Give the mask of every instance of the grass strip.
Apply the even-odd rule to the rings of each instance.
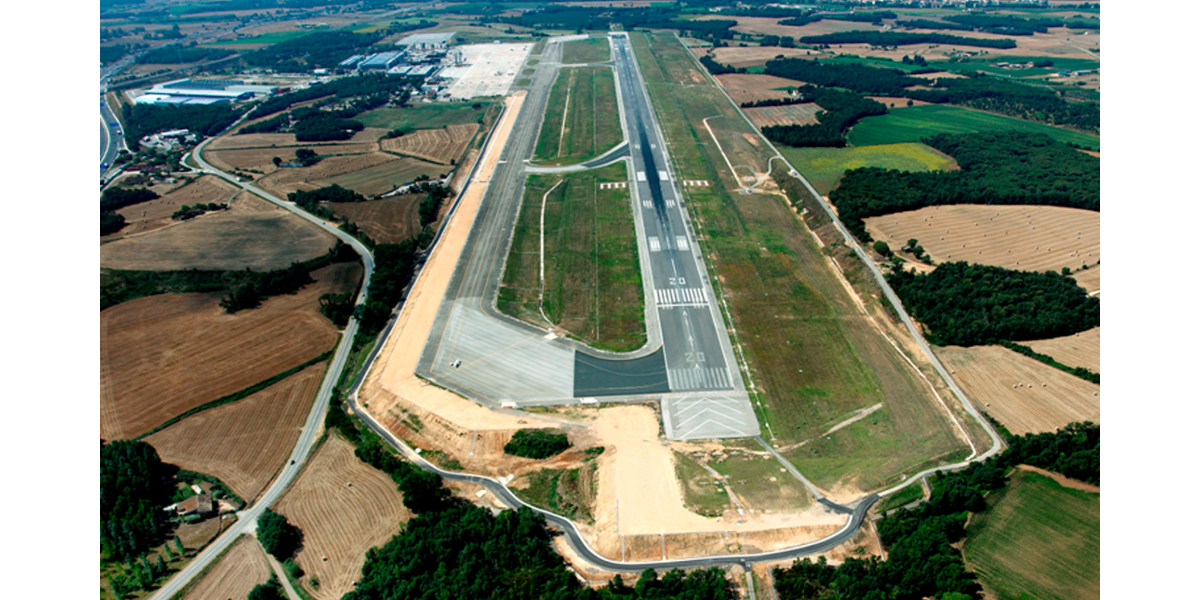
[[[334,350],[328,350],[302,364],[275,375],[246,388],[198,406],[170,419],[146,433],[133,439],[140,440],[166,428],[188,417],[203,411],[214,408],[240,400],[252,394],[262,390],[308,367],[330,358]]]
[[[999,344],[1009,349],[1034,359],[1065,372],[1096,384],[1100,384],[1100,375],[1089,370],[1083,367],[1071,367],[1057,361],[1050,356],[1036,352],[1031,347],[1008,341],[1000,341]]]

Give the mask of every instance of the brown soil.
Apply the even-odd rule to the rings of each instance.
[[[277,510],[304,532],[304,546],[295,560],[306,573],[303,583],[306,592],[318,600],[341,598],[353,589],[353,582],[359,579],[367,550],[385,544],[412,515],[402,504],[402,497],[391,478],[357,459],[354,454],[354,445],[332,433],[313,456],[297,480],[277,505]],[[319,588],[311,587],[312,578],[319,580]]]
[[[480,150],[473,148],[468,151],[466,156],[459,166],[455,170],[454,175],[449,185],[456,193],[462,190],[466,184],[472,167],[479,156]]]
[[[326,363],[322,362],[312,366],[276,384],[236,402],[199,413],[145,438],[158,452],[163,461],[191,471],[205,473],[217,477],[246,502],[252,503],[271,481],[294,446],[321,381]]]
[[[1076,377],[1033,359],[999,346],[986,346],[965,348],[952,346],[936,349],[937,354],[978,409],[988,413],[1016,435],[1032,432],[1052,432],[1074,421],[1091,421],[1100,424],[1100,386]]]
[[[746,103],[770,99],[781,99],[790,97],[787,92],[774,90],[757,91],[753,90],[726,89],[726,91],[733,102],[739,105]]]
[[[1018,469],[1037,473],[1051,478],[1064,487],[1092,493],[1100,493],[1101,487],[1077,480],[1069,478],[1060,474],[1051,472],[1044,469],[1029,465],[1022,464],[1015,467]]]
[[[880,96],[867,96],[871,99],[884,104],[891,108],[902,108],[907,107],[909,102],[911,102],[913,107],[922,106],[930,104],[927,102],[900,97]]]
[[[896,251],[910,238],[916,238],[936,263],[961,260],[1028,271],[1060,271],[1064,265],[1077,270],[1085,263],[1091,270],[1100,262],[1100,212],[1052,206],[1012,206],[950,205],[924,208],[917,210],[866,219],[867,229],[876,239],[885,240]],[[1094,289],[1081,282],[1090,292],[1098,288],[1098,277]],[[1078,276],[1088,271],[1076,270]]]
[[[1100,327],[1092,329],[1072,335],[1053,339],[1028,342],[1024,343],[1039,353],[1049,355],[1059,362],[1072,367],[1084,367],[1096,373],[1100,373]]]
[[[113,240],[177,225],[182,222],[171,219],[171,215],[182,205],[194,205],[200,203],[229,203],[239,189],[219,178],[205,175],[200,177],[192,182],[164,193],[155,186],[151,188],[162,194],[160,198],[131,206],[115,211],[125,217],[127,225],[118,232],[109,236],[101,237],[103,241]]]
[[[144,297],[109,308],[100,314],[101,382],[100,412],[101,438],[112,440],[132,438],[191,408],[249,386],[302,363],[331,348],[338,337],[336,327],[318,312],[318,297],[324,293],[352,291],[362,274],[360,265],[342,263],[321,269],[312,274],[317,281],[294,294],[270,298],[258,308],[229,315],[218,306],[219,294],[182,294]]]
[[[246,534],[233,544],[222,558],[183,596],[183,600],[205,600],[223,598],[245,598],[255,586],[266,582],[272,573],[265,554],[252,535]]]
[[[742,109],[744,113],[756,127],[760,129],[767,126],[788,125],[792,124],[801,125],[814,124],[818,123],[815,115],[821,108],[813,103],[771,107],[747,108]]]
[[[811,51],[793,48],[769,47],[725,47],[712,49],[711,54],[716,61],[736,68],[759,66],[781,55],[788,58],[812,58],[816,56]],[[696,48],[692,50],[697,57],[709,54],[708,48]]]
[[[368,235],[378,243],[396,243],[418,235],[421,230],[418,209],[424,194],[407,194],[368,202],[350,203],[330,203],[325,206],[339,215],[347,217]]]
[[[461,158],[468,144],[478,129],[478,124],[470,124],[452,125],[439,129],[420,129],[401,137],[381,140],[380,144],[383,150],[416,157],[447,166]]]
[[[206,158],[209,151],[245,148],[270,148],[309,147],[321,154],[359,152],[378,149],[378,139],[388,132],[384,128],[365,128],[361,131],[357,132],[348,140],[321,142],[298,142],[294,133],[259,133],[236,135],[225,135],[215,139],[205,148]],[[294,156],[294,149],[290,155]]]
[[[247,193],[242,193],[235,198],[228,210],[211,212],[186,221],[175,222],[164,228],[143,234],[135,232],[113,242],[103,244],[100,249],[102,268],[155,271],[196,268],[202,270],[238,270],[248,268],[259,272],[286,267],[295,261],[307,260],[323,254],[333,247],[335,238],[309,222],[281,208]],[[168,199],[165,208],[178,209],[180,204]]]
[[[715,77],[726,90],[737,90],[766,91],[778,88],[793,88],[803,86],[802,82],[769,75],[757,74],[726,74]]]
[[[310,167],[281,169],[260,179],[258,183],[267,190],[280,197],[286,197],[288,193],[300,190],[312,190],[328,185],[327,179],[349,174],[386,163],[400,165],[395,161],[406,160],[383,152],[372,152],[363,154],[329,157]]]

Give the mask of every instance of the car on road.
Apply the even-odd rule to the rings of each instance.
[[[107,163],[106,162],[102,162],[101,164],[101,168],[103,169],[108,167]]]

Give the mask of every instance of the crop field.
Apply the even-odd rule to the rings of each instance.
[[[399,157],[383,152],[370,153],[326,158],[311,167],[282,169],[260,179],[259,183],[268,190],[282,197],[298,190],[311,190],[335,183],[369,196],[387,192],[397,186],[411,181],[421,174],[429,174],[432,178],[446,172],[448,168],[411,158]]]
[[[845,170],[866,167],[876,167],[906,171],[957,170],[957,163],[950,157],[920,143],[902,143],[876,146],[841,148],[796,148],[783,145],[776,145],[779,151],[813,186],[820,193],[826,195],[835,188]]]
[[[1000,422],[1012,433],[1018,435],[1031,432],[1052,432],[1072,422],[1092,421],[1100,424],[1100,386],[1000,346],[956,347],[936,347],[935,352],[976,406]]]
[[[188,294],[149,296],[120,304],[100,313],[101,375],[100,419],[102,439],[115,440],[133,438],[194,407],[245,388],[305,362],[330,349],[338,337],[337,328],[318,312],[318,299],[322,294],[351,292],[361,276],[361,266],[355,263],[339,263],[313,272],[314,282],[295,294],[269,298],[258,308],[230,315],[218,306],[219,294]]]
[[[793,81],[766,75],[742,74],[724,74],[716,77],[732,100],[739,105],[745,103],[770,99],[784,99],[789,97],[788,93],[782,88],[795,87],[803,84]]]
[[[922,464],[966,454],[943,408],[926,385],[857,305],[803,223],[776,193],[729,194],[733,181],[721,178],[724,160],[700,121],[715,114],[736,116],[735,108],[700,73],[673,36],[636,33],[630,35],[681,179],[721,180],[723,185],[683,188],[701,245],[714,271],[714,283],[729,302],[729,317],[738,334],[733,342],[742,346],[763,405],[762,416],[780,447],[792,447],[789,458],[819,486],[852,486],[862,490],[873,489]],[[721,145],[742,143],[747,152],[756,148],[745,137],[756,135],[750,125],[739,118],[722,118]],[[883,402],[884,409],[823,439],[813,440],[850,413]],[[759,160],[764,164],[769,153],[762,148]]]
[[[570,41],[563,44],[561,52],[561,64],[581,64],[605,62],[611,59],[609,41],[605,38],[589,38],[581,40]]]
[[[1100,150],[1100,140],[1097,136],[1053,126],[961,107],[944,105],[928,105],[897,108],[884,115],[865,118],[852,128],[848,137],[850,143],[855,146],[866,146],[907,142],[920,142],[921,138],[943,133],[956,134],[986,131],[1014,130],[1023,132],[1042,133],[1056,140],[1095,150]]]
[[[309,367],[263,390],[238,401],[195,414],[145,438],[158,452],[163,461],[187,470],[215,476],[230,487],[232,491],[248,503],[252,503],[270,482],[293,449],[321,381],[326,363],[322,362]]]
[[[1065,207],[1039,206],[948,205],[932,207],[866,219],[868,232],[877,240],[885,240],[895,252],[909,239],[916,238],[936,263],[962,260],[1017,270],[1061,272],[1064,266],[1078,273],[1086,272],[1082,267],[1094,268],[1100,263],[1100,212]]]
[[[822,109],[814,103],[801,104],[773,107],[743,108],[744,113],[756,127],[760,129],[767,126],[788,125],[800,125],[817,124],[816,113]]]
[[[194,205],[200,203],[228,203],[239,189],[219,178],[211,176],[201,176],[193,181],[169,192],[154,200],[129,206],[115,212],[125,217],[127,225],[118,232],[101,238],[105,240],[115,240],[135,234],[146,233],[179,223],[171,219],[171,215],[183,204]]]
[[[1047,476],[1018,469],[1012,473],[1006,487],[992,492],[987,497],[988,509],[983,514],[972,514],[963,551],[968,567],[976,572],[987,590],[1000,599],[1038,598],[1043,599],[1100,599],[1100,494],[1065,488]]]
[[[356,116],[355,120],[362,122],[367,128],[380,128],[386,131],[399,128],[439,128],[448,126],[482,122],[485,111],[491,108],[493,102],[488,100],[479,100],[468,103],[463,102],[447,103],[433,103],[401,108],[389,107],[375,109]]]
[[[421,230],[418,212],[420,201],[426,196],[422,194],[406,194],[367,202],[349,203],[329,203],[324,206],[338,214],[348,218],[377,243],[397,243],[416,236]]]
[[[335,238],[314,225],[266,201],[244,192],[233,201],[229,210],[212,212],[141,235],[128,235],[120,239],[100,246],[101,267],[124,270],[176,270],[194,268],[204,270],[235,270],[249,268],[255,271],[264,271],[286,267],[294,261],[303,261],[323,254],[334,246]],[[178,209],[180,205],[168,204],[168,208]]]
[[[560,70],[551,92],[534,154],[534,161],[555,165],[580,163],[600,155],[613,147],[623,139],[618,113],[613,73],[609,67],[581,67]]]
[[[1083,367],[1100,374],[1100,327],[1091,329],[1069,336],[1045,340],[1034,341],[1024,343],[1039,353],[1049,355],[1059,362],[1072,367]]]
[[[545,199],[545,289],[541,307],[554,326],[591,345],[615,351],[629,351],[641,347],[646,341],[643,292],[629,190],[625,188],[599,190],[599,183],[627,181],[626,166],[622,163],[566,176],[530,176],[514,233],[498,300],[499,311],[541,326],[548,325],[538,308],[541,286],[539,279],[543,195]]]
[[[411,156],[444,165],[454,164],[462,155],[470,141],[478,129],[478,123],[448,126],[440,129],[420,129],[401,137],[381,140],[380,144],[383,150]]]
[[[811,51],[794,48],[770,47],[732,47],[712,48],[711,53],[715,61],[738,68],[760,66],[781,55],[788,58],[803,57],[810,56]],[[709,52],[707,49],[700,48],[692,51],[698,57]]]
[[[353,445],[332,432],[309,461],[304,470],[276,506],[276,510],[304,532],[304,545],[295,560],[306,573],[303,580],[304,591],[317,600],[336,599],[350,592],[361,575],[367,549],[385,544],[412,515],[402,504],[402,497],[391,478],[356,458]],[[319,586],[312,586],[313,578],[319,582]]]
[[[252,535],[245,534],[229,547],[222,558],[181,598],[185,600],[208,600],[222,598],[245,598],[255,586],[267,582],[272,572],[265,554]]]

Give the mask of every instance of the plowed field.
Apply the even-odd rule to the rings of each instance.
[[[1076,421],[1100,422],[1100,386],[1089,382],[999,346],[985,346],[966,348],[952,346],[936,349],[937,355],[953,373],[952,375],[977,407],[999,421],[1015,435],[1031,432],[1050,432]]]
[[[339,215],[346,216],[378,243],[397,243],[415,236],[421,232],[418,210],[420,202],[425,196],[424,194],[407,194],[368,202],[350,203],[330,203],[326,206]]]
[[[724,47],[712,49],[712,55],[718,62],[735,67],[749,67],[762,65],[780,55],[790,58],[801,57],[811,57],[806,50],[792,48],[770,47]],[[708,53],[709,49],[705,48],[697,48],[692,50],[698,57]]]
[[[275,509],[304,532],[304,545],[296,560],[306,573],[303,584],[307,592],[318,600],[337,599],[353,589],[352,583],[360,577],[366,551],[389,540],[412,515],[402,505],[402,497],[389,477],[357,459],[352,445],[336,435],[330,435]],[[311,586],[311,578],[319,579],[319,589]]]
[[[1039,353],[1049,355],[1059,362],[1072,367],[1084,367],[1096,373],[1100,373],[1100,328],[1098,327],[1074,335],[1046,340],[1025,343]]]
[[[742,110],[753,124],[760,130],[764,127],[782,125],[805,125],[818,123],[815,115],[821,108],[814,103],[801,104],[773,107],[746,108]]]
[[[401,137],[389,139],[385,139],[380,142],[383,150],[416,157],[444,165],[448,165],[462,157],[467,145],[478,129],[478,124],[450,125],[440,129],[420,129]]]
[[[316,280],[295,294],[270,298],[258,308],[228,315],[218,306],[219,294],[183,294],[144,297],[112,307],[100,313],[101,377],[101,438],[112,440],[133,438],[194,407],[242,389],[302,363],[331,348],[338,337],[336,327],[318,312],[318,299],[321,294],[351,291],[361,275],[360,265],[342,263],[313,272]]]
[[[200,203],[227,203],[239,189],[214,176],[202,176],[194,181],[176,189],[154,200],[129,206],[116,211],[125,217],[127,225],[118,232],[102,239],[117,239],[151,231],[180,223],[169,218],[182,205],[194,205]]]
[[[304,261],[324,254],[335,244],[335,238],[309,222],[250,194],[242,193],[233,202],[229,210],[212,212],[144,234],[132,235],[101,245],[101,267],[126,270],[177,270],[193,268],[204,270],[238,270],[248,268],[259,272],[286,267],[295,261]],[[172,203],[165,206],[173,211],[180,205]]]
[[[951,205],[932,207],[866,219],[868,231],[877,239],[886,241],[896,252],[910,238],[916,238],[936,263],[962,260],[1026,271],[1060,271],[1064,266],[1075,270],[1086,264],[1090,268],[1097,267],[1100,259],[1100,212],[1053,206],[1009,206]],[[1098,288],[1098,280],[1094,289],[1081,282],[1090,292]]]
[[[185,600],[210,600],[228,598],[245,598],[256,585],[266,582],[270,577],[271,569],[265,555],[254,538],[247,534],[234,543],[225,554],[203,578],[199,580],[183,598]]]
[[[155,447],[163,461],[187,470],[213,475],[229,486],[243,501],[252,502],[264,490],[292,450],[321,381],[326,363],[322,362],[307,368],[276,384],[236,402],[198,413],[146,438],[147,442]]]
[[[803,86],[802,82],[770,75],[760,74],[726,74],[717,76],[718,80],[726,90],[776,90],[782,88],[793,88]]]

